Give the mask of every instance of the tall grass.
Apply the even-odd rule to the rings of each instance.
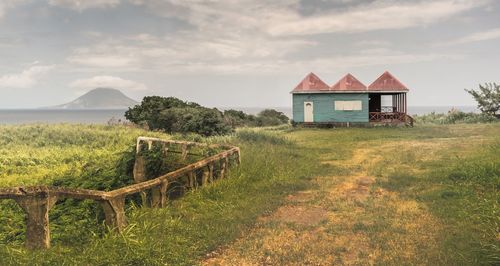
[[[30,253],[22,248],[21,241],[0,245],[0,264],[35,264],[43,262],[47,264],[78,264],[151,265],[169,264],[178,265],[191,265],[219,246],[232,241],[253,224],[258,216],[270,211],[283,202],[285,195],[309,186],[308,179],[326,170],[318,168],[314,159],[317,155],[313,149],[309,152],[292,148],[293,144],[276,135],[263,132],[243,133],[242,138],[238,135],[226,140],[242,148],[242,161],[240,168],[231,170],[229,178],[218,181],[210,185],[188,193],[183,197],[170,203],[166,209],[144,209],[131,206],[127,209],[129,225],[122,234],[95,232],[82,243],[57,235],[65,228],[51,227],[54,232],[53,248],[47,251]],[[78,237],[76,229],[80,225],[77,223],[72,227],[67,228]],[[53,225],[58,224],[54,219],[65,218],[61,215],[52,220]],[[81,230],[88,230],[88,227],[80,227]],[[22,226],[21,222],[14,226]],[[9,242],[5,238],[2,243]]]
[[[476,113],[470,112],[468,113],[453,109],[446,114],[431,112],[433,113],[422,115],[415,115],[414,118],[417,124],[455,124],[466,123],[470,124],[485,123],[489,123],[498,122],[499,119],[494,116],[482,113]]]
[[[395,169],[388,171],[382,168],[376,170],[379,174],[386,173],[388,179],[378,183],[385,189],[398,192],[403,198],[415,200],[428,206],[430,211],[439,219],[442,226],[439,231],[437,253],[435,259],[437,264],[452,265],[498,265],[500,261],[500,248],[498,240],[500,229],[500,130],[498,126],[477,126],[462,127],[471,140],[479,135],[490,140],[478,144],[477,140],[458,144],[448,144],[437,149],[425,157],[417,155],[420,151],[402,149],[398,156],[391,159],[386,159],[386,165],[392,164]]]
[[[367,173],[380,179],[376,185],[399,196],[402,200],[413,201],[424,204],[443,226],[435,231],[439,233],[437,245],[422,245],[419,256],[413,261],[403,261],[397,256],[378,263],[415,264],[432,261],[438,264],[456,265],[475,264],[498,264],[499,201],[500,127],[496,123],[472,125],[422,126],[414,128],[358,128],[326,130],[290,130],[286,128],[271,130],[241,129],[232,136],[204,138],[194,135],[167,136],[128,128],[59,125],[45,126],[0,127],[0,143],[5,144],[0,150],[0,183],[7,185],[57,182],[62,185],[95,186],[110,187],[126,181],[125,177],[116,174],[117,169],[131,167],[124,155],[135,141],[136,136],[149,134],[171,138],[195,140],[210,143],[231,143],[242,148],[242,163],[240,168],[230,170],[230,177],[190,192],[162,209],[147,209],[131,204],[126,208],[130,224],[121,235],[106,231],[98,218],[100,207],[93,202],[84,202],[84,211],[71,208],[73,203],[63,203],[51,211],[51,228],[53,235],[53,248],[47,251],[30,252],[23,248],[22,212],[13,201],[0,204],[0,265],[22,264],[119,265],[192,265],[221,246],[227,245],[250,229],[258,217],[272,211],[283,202],[288,194],[318,185],[310,179],[317,176],[348,176],[367,168]],[[377,205],[368,214],[374,217],[367,225],[360,224],[354,229],[373,237],[370,244],[378,245],[384,253],[394,241],[411,242],[412,235],[402,235],[400,225],[392,223],[397,215],[390,207]],[[350,164],[346,161],[356,155],[355,150],[377,147],[376,153],[365,156],[379,156],[383,159],[376,164],[362,165]],[[321,161],[346,163],[320,164]],[[105,180],[116,180],[109,184]]]
[[[0,126],[0,187],[24,185],[47,185],[104,190],[110,190],[132,183],[131,174],[135,152],[134,147],[135,139],[141,135],[151,135],[169,137],[158,133],[153,133],[138,129],[118,126],[52,125],[43,125],[10,126]],[[82,201],[69,199],[57,203],[51,212],[53,238],[55,242],[74,243],[83,243],[93,236],[103,234],[105,229],[100,223],[103,218],[103,213],[99,206],[92,201]],[[14,201],[0,201],[0,242],[18,244],[24,242],[24,214]]]

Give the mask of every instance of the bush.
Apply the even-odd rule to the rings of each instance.
[[[224,118],[226,122],[227,123],[233,128],[248,126],[256,126],[257,124],[257,117],[253,115],[244,113],[243,111],[233,110],[235,109],[232,109],[224,111]]]
[[[255,116],[254,115],[247,114],[241,111],[231,110],[233,109],[224,111],[224,116],[227,123],[231,125],[233,128],[240,127],[259,127],[276,126],[286,124],[289,122],[289,118],[283,113],[273,109],[265,109]]]
[[[279,125],[286,124],[289,122],[289,118],[283,113],[275,110],[273,109],[266,109],[262,111],[257,115],[258,119],[258,126],[275,126]]]
[[[233,129],[240,127],[255,127],[274,126],[286,124],[290,121],[287,116],[281,112],[271,109],[265,109],[256,116],[232,109],[221,112],[215,108],[212,109],[204,107],[196,103],[186,102],[173,97],[167,97],[152,96],[144,98],[140,105],[136,105],[125,113],[125,117],[130,121],[139,125],[146,125],[152,130],[161,130],[170,133],[195,133],[204,136],[210,136],[225,135],[233,132]]]
[[[196,103],[186,102],[173,97],[167,97],[152,96],[144,98],[140,105],[136,105],[125,113],[125,117],[130,121],[136,124],[147,124],[150,129],[155,130],[162,130],[171,133],[196,133],[205,136],[224,135],[232,132],[232,129],[225,121],[222,113],[216,109],[212,109],[204,107]]]
[[[429,114],[418,116],[419,115],[414,116],[416,123],[423,124],[429,123],[430,124],[447,124],[470,123],[489,123],[494,122],[499,120],[496,117],[488,114],[483,113],[477,114],[479,113],[466,113],[455,109],[451,109],[447,114],[437,114],[433,112]]]

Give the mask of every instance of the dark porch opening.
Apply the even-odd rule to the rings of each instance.
[[[402,123],[409,124],[413,125],[413,119],[407,115],[407,102],[406,93],[369,93],[369,121],[372,122],[387,124]]]
[[[369,112],[381,112],[381,94],[369,94]]]

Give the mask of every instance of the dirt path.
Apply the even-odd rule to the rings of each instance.
[[[329,176],[316,177],[314,189],[288,196],[286,204],[268,216],[261,217],[254,228],[230,246],[210,254],[202,264],[207,265],[371,265],[378,263],[390,264],[399,261],[416,261],[423,264],[432,263],[416,259],[420,250],[425,249],[431,253],[436,244],[436,233],[441,225],[429,214],[426,207],[411,199],[402,199],[397,193],[382,189],[376,183],[382,181],[384,174],[375,175],[374,172],[383,173],[384,169],[378,169],[378,163],[387,158],[382,153],[390,153],[402,148],[396,144],[365,145],[373,148],[357,149],[349,160],[323,161],[324,165],[331,164],[348,170],[349,175],[337,175],[333,173]],[[413,159],[425,159],[425,153],[432,150],[432,144],[427,151],[421,142],[420,150]]]

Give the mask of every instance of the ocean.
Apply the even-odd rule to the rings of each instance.
[[[110,120],[114,118],[124,120],[124,114],[126,110],[58,110],[36,109],[27,109],[17,110],[13,109],[11,110],[0,110],[0,124],[20,124],[43,123],[55,124],[56,123],[66,123],[89,124],[105,124]]]
[[[7,110],[0,110],[0,124],[20,124],[43,123],[47,123],[51,124],[58,123],[98,124],[105,124],[112,119],[117,120],[124,120],[124,114],[126,110],[58,110],[36,109],[9,109]],[[420,115],[433,112],[440,113],[444,113],[453,108],[461,110],[465,112],[477,112],[477,108],[473,106],[413,106],[409,108],[409,113],[413,115],[415,114]],[[219,108],[220,110],[229,109],[235,109],[243,111],[250,114],[256,114],[266,108],[250,107],[234,107],[230,108]],[[290,107],[272,107],[275,109],[284,113],[291,118],[292,111]]]

